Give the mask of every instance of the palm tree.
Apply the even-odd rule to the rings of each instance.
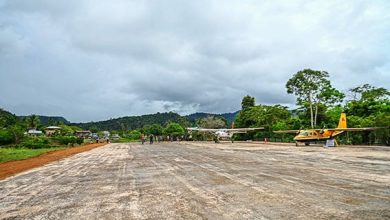
[[[32,115],[27,118],[27,122],[30,129],[31,128],[36,129],[40,123],[40,120],[38,116],[34,114]]]

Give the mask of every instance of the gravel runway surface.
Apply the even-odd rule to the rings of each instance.
[[[69,157],[0,181],[0,219],[390,219],[390,147],[342,147],[336,148],[308,147],[298,147],[286,145],[273,145],[253,143],[227,143],[217,144],[201,142],[183,142],[181,143],[164,143],[151,145],[127,144],[111,144]]]

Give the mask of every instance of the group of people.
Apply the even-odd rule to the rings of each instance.
[[[104,140],[107,144],[110,143],[110,139],[108,138],[104,138]],[[98,138],[96,138],[95,141],[96,143],[100,143],[100,139]]]
[[[155,138],[153,134],[150,134],[149,137],[147,137],[143,134],[141,134],[141,143],[143,144],[145,143],[147,138],[148,138],[151,145],[152,143],[153,145],[154,141]],[[158,138],[158,142],[160,142],[160,138]]]
[[[153,144],[155,140],[156,141],[160,142],[165,140],[168,141],[179,141],[184,140],[183,136],[181,139],[180,137],[168,136],[164,137],[160,135],[158,136],[154,136],[153,134],[147,135],[141,134],[140,140],[141,138],[141,143],[144,144],[148,139],[149,141],[150,142],[148,143]]]

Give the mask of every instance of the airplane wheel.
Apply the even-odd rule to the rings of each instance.
[[[306,141],[305,146],[309,146],[310,144],[311,143],[307,142]]]

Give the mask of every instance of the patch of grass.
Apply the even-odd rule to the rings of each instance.
[[[66,147],[54,147],[52,148],[42,148],[38,149],[18,148],[0,148],[0,163],[6,162],[9,161],[20,160],[29,158],[41,155],[41,154],[52,151],[64,149]]]

